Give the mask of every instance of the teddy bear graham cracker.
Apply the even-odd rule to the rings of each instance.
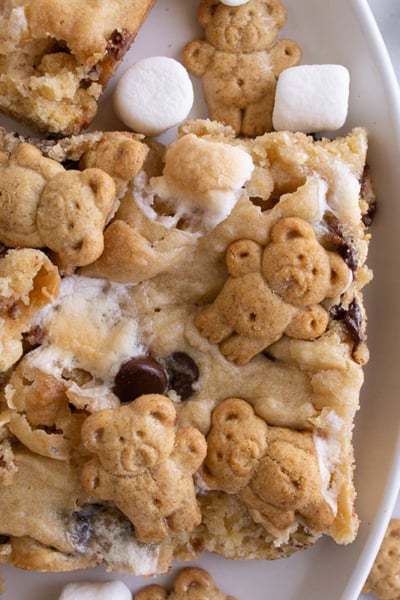
[[[286,20],[286,10],[281,0],[250,0],[240,6],[232,7],[217,0],[201,0],[198,11],[198,21],[204,32],[204,39],[193,40],[186,45],[183,55],[183,63],[190,73],[201,78],[205,97],[211,118],[232,127],[238,135],[255,136],[271,130],[276,86],[279,74],[284,70],[299,63],[301,58],[301,48],[291,39],[276,39]]]
[[[0,132],[3,196],[11,195],[19,171],[36,182],[14,202],[14,212],[2,211],[0,275],[2,367],[0,426],[0,525],[2,562],[29,569],[52,571],[71,570],[105,564],[108,569],[143,575],[166,573],[174,560],[188,562],[208,550],[232,559],[276,559],[306,548],[325,535],[344,545],[356,537],[358,521],[354,508],[352,430],[368,354],[362,290],[372,276],[366,264],[374,199],[365,167],[367,146],[366,130],[357,127],[341,138],[317,140],[302,133],[272,132],[253,138],[238,138],[232,128],[211,120],[190,120],[180,127],[177,139],[166,148],[124,132],[95,132],[56,141],[26,139]],[[63,193],[54,195],[53,181],[63,180]],[[87,214],[97,217],[88,224]]]

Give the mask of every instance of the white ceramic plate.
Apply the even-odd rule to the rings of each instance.
[[[371,359],[367,369],[355,431],[357,511],[361,519],[359,535],[354,543],[346,547],[338,546],[328,539],[320,540],[312,549],[279,561],[232,562],[213,555],[204,556],[195,563],[209,569],[217,583],[225,592],[233,594],[240,600],[306,600],[356,600],[377,551],[397,496],[398,482],[400,478],[399,452],[400,403],[398,398],[400,391],[398,358],[400,354],[400,282],[398,278],[400,250],[400,199],[400,104],[397,84],[384,45],[366,2],[362,0],[285,0],[288,14],[288,21],[283,34],[296,40],[304,50],[303,63],[339,63],[347,66],[351,74],[351,92],[349,116],[343,132],[357,125],[366,125],[370,134],[369,161],[372,167],[379,204],[378,214],[372,228],[373,237],[369,263],[375,271],[374,281],[367,290]],[[195,17],[198,0],[160,0],[144,26],[117,76],[131,63],[144,56],[165,55],[179,59],[185,42],[202,33],[197,28]],[[150,582],[141,578],[107,573],[101,569],[63,574],[36,574],[4,567],[0,570],[6,577],[8,590],[3,599],[56,600],[63,584],[69,581],[121,578],[133,592]],[[111,88],[104,98],[94,126],[108,129],[121,128],[113,113],[110,100]],[[192,115],[202,117],[207,116],[199,81],[195,81],[196,100]],[[24,130],[3,117],[0,123],[11,129]],[[158,578],[161,583],[170,582],[172,574]],[[163,141],[173,138],[174,132],[163,136]]]

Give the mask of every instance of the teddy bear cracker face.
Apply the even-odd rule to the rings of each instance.
[[[262,259],[262,272],[271,289],[280,295],[283,300],[294,306],[307,306],[320,303],[325,297],[334,297],[344,289],[349,279],[349,270],[341,259],[336,254],[326,251],[318,242],[311,226],[306,222],[296,218],[287,218],[282,220],[273,227],[270,243],[265,248]]]
[[[202,473],[203,478],[208,485],[222,489],[228,492],[234,492],[247,484],[253,473],[255,467],[266,449],[267,427],[266,423],[256,415],[252,407],[245,401],[235,398],[229,398],[215,408],[212,415],[211,428],[207,438],[208,450]]]
[[[133,415],[128,405],[119,407],[119,418],[115,419],[113,409],[106,409],[95,414],[97,418],[86,422],[82,434],[87,448],[93,452],[101,450],[99,457],[105,470],[118,475],[131,475],[141,471],[143,467],[151,467],[167,457],[172,451],[174,444],[174,430],[175,414],[168,406],[156,401],[147,399],[147,405],[152,401],[153,406],[149,408],[140,398],[135,401],[137,409]]]
[[[219,50],[231,52],[242,52],[257,51],[267,49],[275,39],[279,29],[283,26],[286,17],[285,10],[280,0],[250,0],[246,3],[237,7],[230,7],[222,4],[217,0],[203,0],[199,10],[199,23],[204,28],[207,41]]]

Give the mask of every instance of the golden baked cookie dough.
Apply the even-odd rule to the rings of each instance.
[[[11,116],[28,124],[45,133],[76,134],[89,125],[97,113],[97,102],[105,87],[131,45],[142,23],[154,4],[154,0],[112,0],[102,1],[72,0],[66,3],[61,0],[12,0],[0,9],[0,109]]]

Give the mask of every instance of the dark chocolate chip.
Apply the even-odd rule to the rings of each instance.
[[[342,258],[348,267],[354,272],[357,270],[359,261],[358,253],[352,240],[344,234],[342,225],[338,219],[332,214],[327,214],[325,217],[326,223],[328,227],[328,232],[324,237],[324,246],[329,250],[337,252]]]
[[[266,349],[265,348],[262,352],[262,355],[267,359],[273,362],[277,361],[276,360],[276,358]]]
[[[199,379],[199,369],[196,363],[189,355],[184,352],[173,352],[165,361],[169,379],[169,388],[174,390],[179,395],[182,400],[188,399],[193,393],[193,384]]]
[[[31,326],[31,329],[27,332],[23,333],[23,343],[24,353],[25,353],[39,346],[43,343],[45,337],[45,333],[43,329],[39,325]]]
[[[72,520],[69,535],[74,544],[78,546],[86,546],[89,542],[93,533],[93,524],[100,513],[106,512],[106,507],[100,504],[94,503],[89,505],[85,505],[79,510],[72,512]]]
[[[361,198],[368,208],[365,214],[363,214],[362,219],[363,224],[367,227],[370,227],[375,217],[377,210],[377,205],[375,193],[370,168],[367,163],[364,168],[360,182],[360,194]]]
[[[2,545],[7,544],[10,540],[10,536],[2,534],[0,534],[0,545]]]
[[[106,53],[114,57],[116,61],[120,61],[123,57],[128,49],[131,45],[133,41],[134,37],[131,32],[126,29],[120,30],[114,30],[108,42]]]
[[[342,322],[354,344],[354,351],[360,345],[364,338],[363,331],[363,322],[361,309],[358,303],[354,299],[349,305],[348,309],[344,309],[341,305],[336,305],[330,309],[330,315],[332,319]]]
[[[115,384],[113,390],[121,402],[129,402],[144,394],[149,394],[153,393],[164,394],[167,388],[168,382],[168,376],[163,366],[152,357],[143,355],[132,358],[121,366],[115,378]]]
[[[66,159],[60,164],[67,170],[79,170],[79,161],[70,159]]]

